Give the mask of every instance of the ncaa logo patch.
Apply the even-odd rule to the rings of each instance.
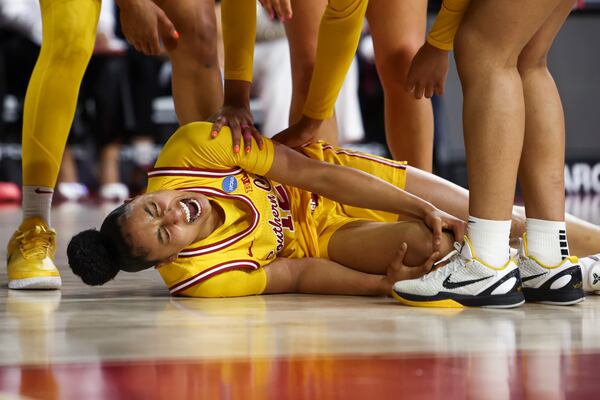
[[[224,178],[222,182],[222,187],[225,192],[230,193],[236,190],[238,186],[238,183],[235,177],[231,176],[227,176],[229,177]]]

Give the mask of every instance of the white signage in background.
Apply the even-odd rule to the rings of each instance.
[[[584,193],[586,194],[591,193],[600,193],[600,162],[594,165],[587,163],[575,163],[570,165],[566,165],[564,170],[565,182],[565,190],[567,194]]]
[[[587,221],[596,224],[600,224],[600,195],[587,195],[583,196],[577,195],[567,195],[565,199],[566,212],[567,212]]]

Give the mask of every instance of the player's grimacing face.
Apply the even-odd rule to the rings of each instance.
[[[212,209],[207,197],[199,193],[174,190],[164,190],[136,196],[129,204],[130,212],[121,225],[124,234],[131,238],[134,247],[143,249],[149,252],[147,259],[152,260],[167,260],[177,256],[180,251],[194,242],[207,236],[213,229],[210,225]]]

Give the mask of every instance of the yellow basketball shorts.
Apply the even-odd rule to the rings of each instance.
[[[404,190],[406,182],[406,162],[400,162],[368,154],[340,148],[321,142],[302,148],[305,154],[311,158],[334,164],[341,165],[357,169],[378,177]],[[398,215],[391,213],[343,205],[320,196],[313,196],[314,210],[312,216],[315,223],[319,246],[319,257],[328,258],[328,245],[331,238],[336,231],[346,224],[354,221],[365,220],[383,222],[392,222],[398,220]]]

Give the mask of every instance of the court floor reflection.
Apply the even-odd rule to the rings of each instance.
[[[75,211],[61,210],[58,259],[64,282],[63,291],[12,291],[0,289],[0,394],[39,399],[114,399],[181,398],[276,399],[285,398],[332,399],[377,398],[538,399],[596,399],[600,386],[595,377],[595,367],[600,361],[600,296],[590,296],[584,303],[569,308],[527,304],[515,310],[433,310],[403,307],[391,299],[335,296],[281,295],[223,299],[170,298],[155,271],[121,275],[104,288],[86,288],[69,272],[63,252],[70,233],[92,226],[101,218],[101,210],[81,206],[71,219],[66,217]],[[0,211],[0,240],[6,241],[17,220],[14,214]],[[1,272],[0,282],[6,282],[5,270]]]

